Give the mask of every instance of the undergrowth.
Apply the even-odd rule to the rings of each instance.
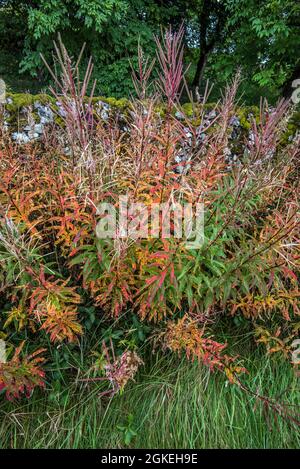
[[[78,389],[74,384],[60,391],[48,388],[48,398],[40,393],[35,394],[31,400],[16,404],[4,402],[0,405],[0,434],[1,448],[175,448],[299,448],[299,433],[291,430],[290,426],[283,420],[274,421],[274,415],[265,416],[262,407],[257,405],[255,398],[250,398],[238,388],[229,385],[218,375],[212,375],[197,363],[187,363],[186,359],[177,359],[169,356],[163,357],[158,354],[149,359],[146,368],[140,371],[135,382],[127,386],[122,395],[117,395],[111,400],[99,400],[100,387]],[[282,360],[266,359],[261,351],[252,351],[251,355],[246,353],[246,364],[251,373],[250,384],[278,400],[287,400],[291,406],[297,406],[299,401],[299,387],[296,378],[288,364]],[[237,349],[241,350],[248,340],[245,336]]]

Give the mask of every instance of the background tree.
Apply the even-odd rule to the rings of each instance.
[[[291,84],[293,79],[300,77],[300,3],[295,0],[228,0],[227,3],[231,13],[228,22],[232,27],[232,35],[227,38],[225,51],[230,53],[232,62],[240,63],[243,69],[244,75],[249,83],[265,87],[275,96],[279,95],[283,91],[286,96],[292,92]]]
[[[36,78],[45,83],[48,79],[40,58],[41,51],[51,63],[52,41],[60,32],[68,50],[76,56],[82,44],[86,41],[85,58],[92,54],[95,64],[94,74],[98,81],[97,93],[119,97],[126,96],[132,91],[130,61],[135,64],[138,40],[147,54],[154,55],[153,34],[170,25],[175,31],[183,22],[185,33],[185,61],[191,64],[188,74],[189,83],[194,88],[199,85],[202,90],[207,79],[216,84],[211,99],[218,99],[218,91],[235,72],[238,66],[242,69],[244,99],[250,103],[258,102],[261,94],[275,101],[280,94],[289,95],[292,91],[291,85],[293,80],[300,77],[300,3],[295,0],[101,0],[46,0],[34,1],[0,0],[0,75],[13,77],[12,84],[16,83],[16,67],[23,77],[31,77],[31,89]]]

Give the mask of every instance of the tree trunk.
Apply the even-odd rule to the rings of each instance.
[[[195,88],[199,86],[202,79],[208,56],[207,52],[206,51],[202,51],[200,54],[197,64],[195,75],[192,83],[192,87]]]

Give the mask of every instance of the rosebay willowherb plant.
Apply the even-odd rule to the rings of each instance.
[[[87,165],[90,160],[90,148],[94,129],[92,106],[92,100],[96,84],[96,81],[93,82],[89,98],[85,99],[86,98],[91,79],[93,68],[92,58],[89,60],[83,80],[80,80],[80,72],[79,67],[85,47],[84,43],[77,61],[74,65],[59,35],[58,38],[58,44],[54,43],[57,65],[61,72],[60,76],[54,73],[42,55],[41,56],[54,82],[54,86],[49,89],[59,104],[59,116],[63,118],[67,135],[67,139],[71,153],[72,158],[74,163],[83,158]]]
[[[161,349],[185,354],[213,370],[219,370],[232,382],[251,393],[239,375],[245,371],[239,359],[226,353],[227,344],[218,342],[219,327],[249,327],[258,342],[265,343],[269,352],[278,352],[290,357],[291,346],[299,331],[299,135],[285,145],[282,139],[290,114],[289,104],[282,100],[274,109],[262,102],[260,115],[249,117],[249,134],[241,133],[238,143],[232,140],[234,121],[240,112],[235,100],[240,78],[238,73],[224,92],[223,100],[212,107],[207,104],[208,86],[204,97],[190,103],[191,112],[186,112],[180,101],[184,77],[182,54],[182,29],[178,33],[168,30],[162,41],[156,38],[158,74],[152,81],[154,64],[147,60],[139,48],[139,69],[132,74],[137,95],[125,112],[109,109],[110,114],[104,119],[91,96],[86,97],[92,70],[91,61],[82,82],[79,73],[79,60],[74,65],[62,43],[55,48],[62,76],[53,75],[56,86],[52,91],[60,109],[60,119],[51,130],[52,140],[45,134],[44,141],[19,147],[6,136],[1,142],[0,191],[1,223],[0,247],[2,307],[1,332],[12,347],[25,339],[25,344],[18,354],[31,354],[43,347],[51,363],[55,343],[60,343],[60,350],[88,343],[84,360],[93,374],[92,378],[77,365],[80,381],[105,381],[109,374],[114,391],[122,389],[122,385],[116,387],[112,377],[116,375],[119,383],[127,383],[142,364],[136,348],[145,342]],[[170,236],[164,237],[159,223],[158,236],[134,237],[121,235],[118,223],[115,237],[99,238],[96,234],[100,204],[110,204],[118,214],[124,196],[133,204],[142,204],[147,210],[156,205],[170,208]],[[196,206],[200,202],[204,208],[204,239],[200,248],[194,249],[187,245],[184,237],[173,236],[177,215],[172,207]],[[28,360],[16,377],[16,394],[42,384],[43,375],[28,382],[31,363],[35,378],[40,364]],[[0,366],[0,385],[10,393],[14,370],[13,359]],[[116,353],[112,363],[107,362],[107,346],[95,365],[91,361],[101,346],[103,335]],[[129,223],[138,227],[139,213],[133,210],[128,215]],[[256,397],[275,410],[277,405],[255,392]],[[117,334],[113,331],[116,320],[119,325]]]

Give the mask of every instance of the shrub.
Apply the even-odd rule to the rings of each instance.
[[[11,396],[44,384],[43,373],[38,367],[36,355],[43,346],[47,351],[49,378],[56,379],[50,364],[61,351],[60,359],[85,341],[84,360],[90,366],[88,376],[80,369],[81,380],[93,380],[103,374],[118,392],[123,385],[114,385],[108,370],[117,375],[116,383],[125,383],[133,377],[142,362],[136,351],[139,345],[146,344],[181,353],[225,374],[229,380],[245,389],[238,375],[245,371],[238,358],[229,354],[228,344],[217,341],[220,321],[228,328],[246,326],[272,352],[281,352],[288,356],[299,329],[299,135],[283,147],[282,140],[290,115],[289,103],[282,101],[273,109],[263,102],[258,116],[252,118],[249,137],[240,134],[238,146],[231,138],[234,130],[233,120],[237,113],[235,98],[240,76],[235,77],[224,93],[223,101],[214,105],[210,119],[206,115],[208,92],[197,102],[191,101],[192,112],[185,113],[179,102],[184,76],[182,61],[182,31],[173,35],[169,30],[162,42],[156,39],[159,70],[155,95],[148,95],[150,72],[154,64],[148,62],[139,49],[139,71],[132,74],[138,98],[130,102],[127,114],[122,116],[126,129],[122,131],[118,113],[105,120],[97,119],[92,100],[85,97],[93,66],[90,62],[83,84],[79,81],[78,64],[74,65],[62,44],[55,46],[62,76],[53,75],[57,87],[51,91],[64,109],[62,124],[46,129],[42,141],[20,146],[13,142],[5,130],[1,130],[0,207],[1,224],[0,245],[2,307],[1,326],[12,349],[22,340],[25,344],[0,370],[1,387]],[[131,236],[108,238],[97,238],[96,229],[101,217],[97,208],[100,203],[109,203],[120,210],[120,196],[149,207],[157,203],[170,207],[175,203],[195,208],[198,202],[204,204],[204,241],[198,250],[183,237],[135,238]],[[113,359],[111,364],[108,358],[107,343],[111,344]],[[176,229],[176,216],[171,212],[171,230]],[[235,158],[229,159],[233,144],[236,152]],[[137,213],[132,213],[131,223],[136,224]],[[22,360],[23,367],[16,369],[16,360]],[[104,335],[103,355],[98,351]],[[96,352],[98,358],[96,364],[92,361]],[[134,362],[132,367],[122,366]]]

